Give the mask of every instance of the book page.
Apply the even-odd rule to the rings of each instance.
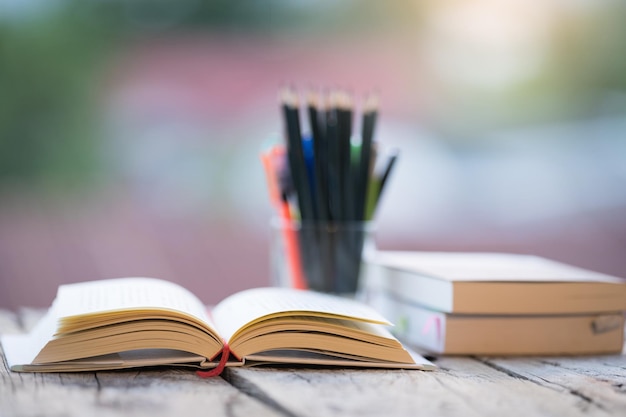
[[[83,315],[133,309],[145,309],[149,308],[171,310],[183,313],[198,319],[203,322],[210,323],[205,306],[190,292],[181,286],[167,281],[151,278],[122,278],[106,280],[94,281],[60,286],[54,304],[57,317],[63,317]]]
[[[237,293],[226,298],[213,309],[212,314],[214,322],[219,332],[225,340],[230,340],[236,332],[246,325],[255,322],[260,318],[266,316],[278,316],[282,314],[307,313],[314,316],[347,318],[367,322],[383,324],[390,324],[386,319],[370,307],[352,300],[310,291],[304,291],[285,288],[258,288]]]
[[[10,369],[20,365],[30,364],[45,345],[53,336],[56,329],[58,318],[54,308],[51,308],[42,318],[28,334],[10,334],[2,335],[0,338],[6,359]]]

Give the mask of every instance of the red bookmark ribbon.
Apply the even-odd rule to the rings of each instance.
[[[224,343],[222,350],[221,356],[218,364],[215,368],[208,370],[204,371],[200,370],[196,371],[197,375],[203,378],[206,378],[220,376],[223,371],[230,356],[230,351],[228,343]]]

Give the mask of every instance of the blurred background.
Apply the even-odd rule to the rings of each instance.
[[[269,284],[268,221],[272,213],[259,155],[265,145],[282,137],[277,91],[288,82],[303,91],[310,87],[343,87],[360,97],[374,90],[380,94],[381,110],[375,138],[384,145],[400,148],[401,155],[377,213],[377,246],[383,249],[496,251],[532,253],[619,276],[626,276],[626,4],[621,0],[440,0],[383,2],[372,0],[315,1],[85,0],[0,0],[0,308],[49,306],[60,283],[124,276],[155,276],[181,283],[211,304],[236,290]]]

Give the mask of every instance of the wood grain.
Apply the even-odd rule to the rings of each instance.
[[[292,415],[311,416],[325,415],[342,416],[414,415],[441,416],[590,416],[624,416],[626,393],[619,391],[621,377],[607,372],[602,377],[605,381],[587,389],[581,387],[589,381],[580,374],[572,372],[564,377],[561,370],[535,361],[526,372],[529,376],[533,372],[542,376],[528,377],[515,371],[525,360],[498,360],[496,366],[471,358],[451,358],[439,359],[437,372],[326,370],[263,369],[230,369],[225,376],[232,384],[256,397],[272,399],[277,402]],[[626,362],[622,357],[619,361],[624,368]],[[565,383],[564,378],[573,378]]]

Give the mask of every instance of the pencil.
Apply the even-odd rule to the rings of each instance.
[[[354,220],[354,199],[354,193],[351,175],[351,145],[350,145],[352,133],[352,103],[350,97],[347,93],[339,91],[336,96],[337,116],[338,127],[340,178],[341,202],[340,219],[344,221],[349,221]]]
[[[298,96],[290,89],[287,88],[282,91],[281,97],[286,129],[287,143],[287,151],[289,167],[296,191],[300,213],[301,220],[310,220],[314,218],[314,208],[308,175],[302,145],[302,140],[300,126],[298,104]]]
[[[367,201],[368,199],[368,206],[366,216],[369,219],[373,218],[375,212],[380,202],[381,197],[397,159],[399,154],[398,150],[394,149],[385,155],[385,158],[377,168],[373,174],[371,180],[371,186],[369,187]]]
[[[313,192],[315,204],[317,211],[317,216],[315,220],[325,221],[328,220],[328,205],[327,162],[327,143],[325,135],[325,117],[323,117],[324,110],[319,96],[316,92],[310,91],[308,95],[308,110],[309,120],[313,142],[314,156],[314,172],[315,186]]]
[[[378,194],[377,201],[380,200],[381,195],[385,188],[385,186],[392,171],[398,157],[399,152],[395,149],[391,151],[391,153],[387,162],[384,169],[383,175],[382,175]]]
[[[365,220],[366,205],[370,174],[372,166],[372,148],[373,136],[378,110],[378,100],[376,96],[370,95],[366,101],[363,108],[362,125],[362,134],[360,154],[356,188],[356,220],[360,221]]]
[[[276,172],[281,169],[278,165],[279,159],[284,159],[285,149],[275,146],[267,153],[260,154],[270,192],[270,199],[275,206],[279,214],[281,234],[283,238],[286,260],[292,287],[299,289],[303,289],[307,288],[303,273],[299,252],[297,237],[294,230],[291,227],[291,215],[288,200],[288,191],[284,180],[279,179],[281,175]]]
[[[340,146],[338,134],[337,112],[333,94],[332,93],[327,97],[326,116],[326,137],[328,164],[328,173],[329,221],[336,221],[341,219],[341,184],[340,161]]]

